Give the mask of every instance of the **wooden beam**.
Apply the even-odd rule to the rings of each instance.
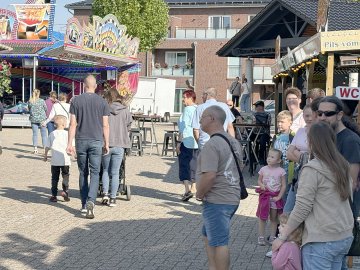
[[[328,59],[326,73],[326,96],[333,95],[333,89],[334,77],[334,54],[333,52],[329,52],[328,55]]]
[[[308,76],[307,80],[308,88],[307,86],[308,91],[313,88],[313,78],[314,72],[315,62],[312,62],[308,67],[307,65],[308,72]]]
[[[290,33],[292,37],[295,37],[295,34],[286,20],[283,18],[282,20],[284,24]]]

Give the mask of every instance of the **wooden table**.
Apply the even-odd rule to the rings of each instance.
[[[256,151],[256,142],[259,137],[259,135],[266,132],[270,127],[270,126],[265,124],[247,123],[235,123],[233,124],[235,131],[235,133],[247,156],[247,160],[249,163],[249,171],[251,175],[254,175],[254,162],[253,158],[250,158],[253,156],[256,162],[259,163],[259,160]],[[244,147],[245,143],[247,147]]]
[[[151,139],[150,150],[151,148],[150,156],[151,154],[153,149],[154,143],[157,150],[157,154],[159,154],[159,150],[157,140],[155,129],[155,125],[156,121],[160,121],[161,120],[161,116],[159,115],[149,115],[137,114],[133,114],[133,118],[137,123],[138,128],[144,128],[145,121],[147,120],[151,122],[151,134],[152,134]]]

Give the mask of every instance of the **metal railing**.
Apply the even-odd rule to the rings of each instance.
[[[157,68],[153,66],[152,69],[152,76],[170,76],[185,77],[189,77],[193,76],[194,70],[193,68],[180,67],[178,68],[173,67],[165,68]]]
[[[234,29],[230,28],[222,29],[218,29],[190,28],[176,28],[175,33],[175,37],[171,37],[173,38],[180,39],[229,39],[233,37],[240,29]]]

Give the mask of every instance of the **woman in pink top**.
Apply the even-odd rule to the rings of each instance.
[[[273,252],[272,257],[272,265],[275,270],[302,270],[301,261],[301,253],[300,249],[302,237],[303,229],[303,224],[296,229],[296,230],[292,232],[285,243],[281,246],[279,250]],[[279,227],[279,231],[281,235],[281,233],[288,219],[288,215],[282,214],[279,219],[280,223]]]
[[[303,110],[303,114],[306,125],[304,128],[300,128],[295,135],[287,151],[287,159],[296,162],[295,170],[297,173],[293,176],[299,175],[301,169],[304,164],[302,163],[307,163],[309,156],[309,149],[307,136],[308,130],[309,130],[313,120],[313,116],[312,111],[310,105],[306,105]],[[291,212],[295,205],[296,192],[297,186],[295,188],[296,180],[295,180],[289,191],[284,208],[284,212],[288,214]]]

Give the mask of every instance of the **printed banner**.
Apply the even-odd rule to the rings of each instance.
[[[18,22],[16,18],[16,13],[4,9],[0,9],[0,40],[11,40],[16,38],[16,34],[18,25]]]

